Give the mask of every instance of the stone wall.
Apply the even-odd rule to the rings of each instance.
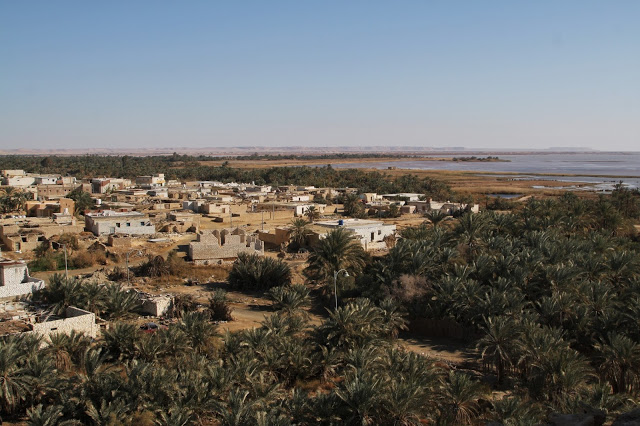
[[[65,313],[65,318],[33,324],[33,329],[32,333],[38,334],[45,337],[55,333],[62,333],[69,334],[73,331],[85,333],[84,334],[89,337],[93,338],[97,337],[98,327],[95,322],[95,314],[75,307],[68,307]]]
[[[24,283],[17,284],[9,286],[0,286],[0,299],[7,298],[13,298],[24,295],[30,294],[45,287],[44,281],[35,279],[31,279],[31,281]]]
[[[211,261],[236,258],[238,254],[243,252],[264,254],[264,243],[255,236],[251,235],[246,235],[244,231],[238,229],[231,231],[227,229],[222,231],[216,230],[209,233],[198,234],[197,241],[189,244],[189,257],[197,264],[205,264]]]
[[[168,312],[171,307],[173,302],[173,298],[169,296],[149,296],[140,294],[139,296],[142,303],[141,310],[143,313],[154,316],[164,316]]]

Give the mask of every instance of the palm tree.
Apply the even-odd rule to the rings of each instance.
[[[288,285],[291,281],[291,270],[288,264],[279,259],[267,257],[262,257],[256,254],[240,253],[229,274],[227,280],[231,287],[243,289],[266,289],[277,286]]]
[[[305,285],[299,284],[298,285],[288,286],[280,286],[271,288],[267,295],[274,303],[274,308],[282,311],[289,315],[299,312],[304,307],[308,306],[310,302],[309,290]]]
[[[482,398],[487,392],[482,384],[473,380],[469,375],[462,373],[457,373],[451,371],[442,392],[442,417],[455,424],[472,424],[473,420],[477,417],[479,412],[478,399]]]
[[[424,214],[424,217],[431,223],[434,228],[436,227],[448,217],[447,215],[440,210],[430,210]]]
[[[380,302],[379,307],[382,312],[382,326],[385,331],[385,333],[390,339],[396,339],[400,331],[407,330],[406,312],[400,304],[391,298],[385,298]]]
[[[516,396],[511,397],[505,397],[500,400],[494,402],[494,411],[491,416],[491,420],[507,426],[535,426],[543,423],[542,420],[543,410],[539,407],[533,404],[532,401],[523,400]]]
[[[206,313],[200,312],[189,312],[184,315],[178,326],[187,336],[190,342],[192,348],[199,352],[205,352],[211,347],[212,339],[218,336],[217,326],[209,321]]]
[[[291,242],[297,246],[297,247],[301,247],[307,245],[307,241],[310,234],[309,223],[305,219],[301,218],[296,218],[291,221],[290,227],[290,234]]]
[[[305,215],[308,219],[310,223],[312,223],[320,217],[320,213],[316,208],[316,207],[312,205],[307,208],[305,212]]]
[[[498,384],[503,383],[505,369],[512,366],[518,338],[520,333],[516,324],[512,318],[502,316],[485,318],[485,324],[484,329],[485,335],[478,341],[477,345],[478,349],[482,351],[481,356],[484,362],[488,361],[492,363],[496,370]]]
[[[356,216],[360,215],[363,210],[363,205],[358,195],[354,193],[344,195],[344,201],[343,199],[344,213],[347,216]]]
[[[63,415],[63,407],[59,405],[48,405],[45,409],[42,404],[33,407],[27,411],[27,418],[26,426],[55,426],[67,424],[70,425],[70,422],[59,422],[59,420]]]
[[[608,333],[606,341],[599,342],[595,347],[597,355],[597,367],[603,377],[611,383],[614,393],[623,393],[621,392],[633,393],[636,389],[640,388],[640,345],[629,338],[625,336],[614,333]]]
[[[0,405],[5,413],[11,413],[21,404],[26,401],[29,395],[31,380],[24,365],[24,357],[27,356],[21,349],[17,341],[10,340],[0,344]]]
[[[48,344],[44,352],[49,356],[51,356],[54,360],[56,368],[61,371],[66,371],[70,369],[72,365],[71,355],[68,351],[69,341],[69,335],[62,333],[56,333],[49,336]]]
[[[585,387],[589,379],[593,378],[593,372],[586,359],[575,350],[565,347],[555,348],[547,352],[543,356],[536,359],[531,363],[530,382],[534,393],[540,393],[547,401],[556,402],[573,395],[578,395]]]
[[[374,305],[367,299],[358,299],[358,300],[330,312],[329,317],[317,330],[318,336],[318,343],[326,345],[332,348],[348,351],[350,349],[364,346],[374,341],[382,344],[381,340],[387,330],[384,327],[382,319],[382,310]]]
[[[111,325],[108,329],[103,332],[106,351],[112,359],[129,359],[133,357],[135,353],[135,343],[140,337],[140,333],[137,326],[133,324],[121,323],[116,323]]]
[[[308,258],[308,265],[303,273],[310,279],[324,284],[326,293],[329,294],[333,291],[332,286],[334,273],[342,269],[346,270],[351,276],[360,273],[366,265],[367,258],[367,254],[360,243],[351,232],[343,228],[338,228],[328,233],[324,239],[320,240],[314,251]]]
[[[106,286],[104,307],[107,314],[110,318],[120,318],[134,311],[140,304],[137,294],[134,291],[126,290],[119,284],[114,283]]]
[[[257,401],[249,399],[249,391],[236,388],[229,393],[229,395],[223,403],[217,403],[215,410],[219,421],[222,426],[243,426],[249,424],[251,424],[254,416],[254,406],[256,405]]]
[[[232,309],[229,304],[227,297],[227,293],[222,289],[216,289],[213,293],[209,298],[209,310],[211,319],[215,321],[229,321],[233,320],[232,314]]]
[[[455,231],[461,238],[461,240],[465,245],[467,249],[467,256],[470,260],[476,252],[481,241],[482,234],[486,227],[486,223],[483,216],[480,214],[474,214],[469,212],[461,216]]]
[[[341,405],[339,409],[341,419],[344,424],[357,424],[362,425],[377,424],[376,420],[380,409],[381,384],[381,379],[357,369],[353,376],[345,379],[335,391],[335,393]]]

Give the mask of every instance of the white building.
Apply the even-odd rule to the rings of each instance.
[[[341,220],[320,221],[313,224],[313,231],[318,234],[319,239],[323,239],[329,232],[337,228],[344,228],[354,233],[359,239],[365,249],[383,248],[386,247],[384,240],[388,235],[395,235],[396,229],[396,225],[390,224],[386,224],[380,221],[360,219],[339,219]]]
[[[42,289],[45,285],[44,281],[36,278],[30,277],[26,263],[22,261],[16,261],[0,258],[0,298],[10,298],[30,294],[38,290]]]
[[[155,226],[151,222],[148,216],[138,212],[118,212],[109,210],[98,212],[85,214],[85,229],[93,233],[97,236],[107,234],[151,235],[156,233]]]

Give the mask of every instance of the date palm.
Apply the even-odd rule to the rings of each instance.
[[[424,214],[424,217],[431,223],[434,228],[438,227],[440,223],[444,221],[448,216],[440,210],[430,210]]]
[[[486,395],[487,391],[481,383],[473,380],[469,375],[462,373],[458,373],[451,371],[445,384],[442,390],[442,403],[441,405],[442,419],[447,421],[451,424],[470,424],[477,418],[479,411],[478,400]]]
[[[251,423],[254,416],[254,407],[258,401],[249,399],[249,391],[236,388],[230,392],[224,402],[216,403],[215,412],[218,420],[222,426],[243,426]]]
[[[135,353],[135,344],[140,337],[140,333],[136,325],[124,323],[116,323],[111,325],[111,327],[103,332],[106,351],[112,359],[129,359],[133,357]]]
[[[312,223],[317,220],[320,216],[320,212],[316,209],[316,207],[312,205],[307,208],[305,212],[305,215],[308,219],[310,223]]]
[[[294,314],[310,304],[309,289],[304,285],[299,284],[291,286],[280,286],[271,288],[267,294],[268,298],[272,300],[275,308],[289,315]]]
[[[24,359],[26,355],[20,348],[18,344],[14,339],[9,339],[11,340],[0,343],[0,405],[5,413],[12,413],[17,407],[28,399],[32,379],[28,374],[25,364]]]
[[[345,379],[334,392],[339,402],[339,412],[343,424],[354,425],[364,425],[377,424],[377,420],[379,415],[382,383],[381,379],[358,369],[352,376]]]
[[[640,388],[640,345],[629,338],[625,336],[614,333],[608,333],[606,340],[599,342],[595,347],[597,355],[597,367],[603,377],[611,383],[614,393],[620,393],[624,392],[631,393]]]
[[[184,315],[178,326],[186,335],[190,343],[192,348],[199,352],[205,352],[210,349],[213,339],[218,336],[217,325],[209,321],[206,313],[202,312],[189,312]]]
[[[307,245],[309,234],[310,236],[311,231],[309,227],[309,222],[302,218],[296,218],[291,221],[290,228],[290,238],[292,243],[298,247],[302,247]]]
[[[136,309],[140,304],[137,295],[134,291],[126,290],[118,284],[114,283],[106,286],[104,307],[108,316],[115,319],[123,317]]]
[[[513,365],[516,351],[517,344],[520,333],[514,319],[507,317],[485,317],[484,336],[478,341],[477,346],[481,353],[482,361],[493,364],[496,371],[498,385],[503,382],[505,371]]]
[[[281,260],[268,257],[261,257],[255,254],[240,253],[229,274],[227,280],[231,287],[242,289],[266,289],[277,286],[286,285],[291,282],[291,270],[289,266]]]
[[[466,254],[468,259],[472,259],[482,243],[482,235],[487,226],[483,216],[480,214],[474,214],[469,212],[461,216],[458,224],[455,229],[456,234],[459,235],[460,240],[465,246],[467,251]]]
[[[396,339],[400,331],[408,330],[406,316],[406,312],[398,302],[390,298],[385,298],[380,303],[379,308],[381,309],[382,319],[382,325],[384,329],[384,332],[390,339]]]
[[[310,279],[324,284],[327,295],[333,291],[333,277],[335,272],[344,269],[351,275],[357,275],[362,271],[366,264],[367,258],[367,254],[361,244],[350,231],[343,228],[337,228],[327,234],[324,239],[320,240],[315,249],[308,259],[308,265],[303,273]]]

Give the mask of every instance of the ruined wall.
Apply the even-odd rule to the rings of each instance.
[[[141,311],[146,314],[159,317],[159,316],[163,316],[168,312],[172,305],[173,299],[169,296],[155,296],[157,297],[152,297],[141,299],[142,302]]]

